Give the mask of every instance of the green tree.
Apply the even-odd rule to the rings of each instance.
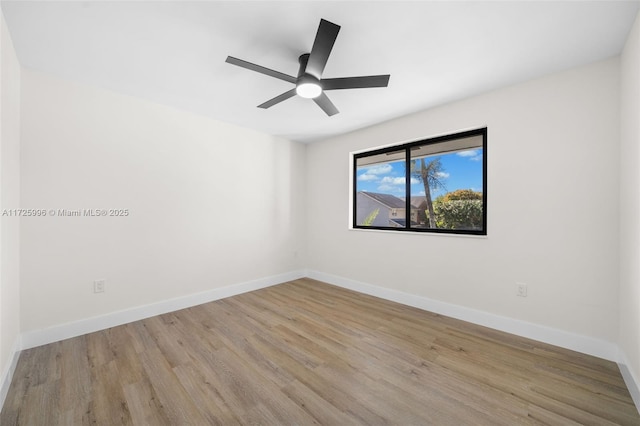
[[[426,163],[424,158],[422,158],[411,161],[411,175],[422,182],[424,187],[427,207],[428,219],[428,228],[437,228],[437,224],[431,192],[440,189],[446,190],[443,179],[443,169],[440,158],[436,158]]]

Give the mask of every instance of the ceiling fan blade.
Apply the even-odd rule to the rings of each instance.
[[[337,78],[325,79],[321,80],[321,83],[323,90],[351,89],[360,88],[388,87],[390,75],[376,75],[374,76],[365,76],[355,77]]]
[[[327,97],[325,93],[321,93],[321,95],[313,99],[316,104],[329,116],[333,116],[339,112],[338,110],[328,97]]]
[[[332,49],[337,37],[339,31],[341,27],[328,21],[321,19],[311,52],[307,63],[306,72],[320,79],[327,62]]]
[[[269,100],[258,106],[260,108],[266,109],[290,98],[296,95],[296,90],[295,88],[288,91]]]
[[[231,64],[263,74],[270,76],[295,84],[296,82],[296,78],[292,76],[252,63],[231,56],[227,56],[226,62]]]

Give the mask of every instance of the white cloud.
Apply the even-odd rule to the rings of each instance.
[[[438,178],[445,179],[450,177],[450,174],[446,172],[437,172],[436,175]]]
[[[387,177],[382,178],[381,183],[385,184],[398,185],[403,185],[407,182],[405,177],[391,177],[387,176]],[[416,184],[420,182],[417,179],[412,177],[410,180],[411,184]]]
[[[384,184],[399,185],[404,184],[405,182],[405,178],[403,177],[390,177],[388,176],[383,178],[381,182]]]
[[[388,164],[382,164],[374,166],[365,169],[365,174],[372,175],[381,175],[389,173],[392,171],[392,166]]]
[[[480,161],[482,158],[482,153],[477,150],[465,150],[467,151],[462,151],[455,154],[461,157],[467,158],[472,161]]]
[[[360,175],[357,178],[358,181],[372,181],[377,180],[380,178],[374,174],[364,173]]]
[[[377,189],[380,191],[387,192],[398,192],[399,188],[392,185],[385,184],[381,184]]]

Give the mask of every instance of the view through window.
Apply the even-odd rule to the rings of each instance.
[[[353,193],[354,201],[353,228],[387,229],[408,231],[486,235],[486,150],[487,128],[476,130],[354,154]]]

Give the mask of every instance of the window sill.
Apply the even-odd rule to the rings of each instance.
[[[354,228],[350,226],[347,230],[351,231],[364,232],[369,233],[374,232],[400,235],[404,234],[426,236],[463,238],[480,239],[488,239],[488,235],[461,234],[451,233],[424,232],[420,231],[416,231],[404,230],[400,231],[396,230],[374,229]]]

